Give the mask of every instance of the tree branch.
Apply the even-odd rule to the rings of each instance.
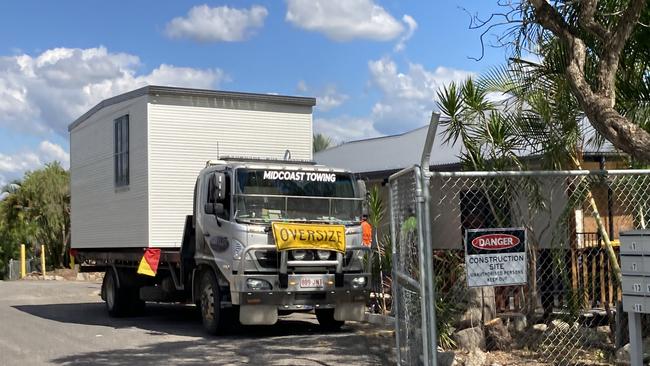
[[[640,17],[641,12],[646,4],[646,0],[630,0],[628,7],[623,13],[616,26],[604,43],[602,52],[599,56],[597,79],[597,88],[593,89],[587,80],[584,69],[587,52],[587,47],[581,38],[576,34],[558,11],[545,0],[528,0],[533,7],[534,14],[537,22],[558,37],[567,47],[569,51],[565,73],[575,96],[590,122],[599,133],[610,141],[616,147],[636,158],[645,161],[650,161],[650,134],[641,127],[628,120],[614,109],[615,101],[615,79],[621,54],[625,45]],[[591,10],[587,9],[587,17]]]
[[[572,41],[576,36],[559,12],[545,0],[528,0],[533,6],[536,19],[543,27],[549,30],[566,42]]]
[[[604,46],[598,66],[598,92],[609,98],[612,106],[615,104],[615,78],[618,68],[620,56],[625,45],[639,19],[643,9],[646,4],[646,0],[631,0],[627,8],[622,15],[613,33],[607,39]]]
[[[580,13],[578,20],[581,26],[590,32],[600,40],[605,43],[610,36],[610,31],[602,25],[595,21],[595,13],[597,9],[598,0],[584,0],[579,4],[581,4]]]

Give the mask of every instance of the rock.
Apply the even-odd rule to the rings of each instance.
[[[628,343],[617,350],[615,354],[616,360],[618,362],[630,364],[630,344]],[[643,356],[644,364],[648,364],[650,361],[650,337],[643,339],[642,346],[643,352]]]
[[[437,365],[440,366],[454,366],[458,365],[455,352],[451,351],[438,351],[437,354]]]
[[[85,279],[83,273],[77,273],[76,277],[76,281],[84,281]]]
[[[555,319],[551,323],[551,325],[555,331],[555,329],[562,331],[568,331],[571,327],[569,324],[563,321]]]
[[[475,327],[485,321],[488,321],[494,318],[496,313],[496,304],[494,288],[492,287],[483,287],[479,288],[470,288],[466,290],[465,302],[464,306],[466,310],[459,319],[456,325],[456,329],[462,329]]]
[[[501,318],[496,318],[485,324],[485,338],[486,348],[488,351],[499,350],[506,351],[510,350],[512,346],[513,340],[507,328],[503,322]]]
[[[609,338],[609,334],[602,331],[600,331],[596,328],[587,328],[581,328],[579,332],[580,339],[586,347],[592,347],[601,348],[605,345],[611,343]],[[605,328],[610,329],[606,325]]]
[[[596,330],[598,333],[605,334],[608,336],[611,334],[611,330],[610,326],[606,325],[604,326],[600,326],[596,327]]]
[[[536,331],[543,332],[547,331],[548,327],[548,325],[541,323],[539,324],[534,324],[532,328]]]
[[[484,366],[487,360],[487,354],[479,349],[475,349],[468,354],[467,359],[465,363],[465,366]]]
[[[484,350],[485,348],[485,338],[483,330],[481,327],[474,327],[472,328],[467,328],[459,331],[453,334],[453,338],[458,348],[470,351],[477,349]]]
[[[527,320],[526,316],[516,316],[518,317],[513,318],[511,322],[515,331],[518,332],[523,332],[526,328],[528,324],[527,325]]]
[[[630,361],[630,344],[628,343],[622,347],[617,350],[616,351],[615,355],[617,363],[618,362],[622,362],[629,363]]]

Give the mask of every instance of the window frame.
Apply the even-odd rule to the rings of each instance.
[[[129,114],[126,114],[119,117],[114,120],[113,138],[114,146],[114,184],[116,188],[128,187],[130,183],[130,121]]]

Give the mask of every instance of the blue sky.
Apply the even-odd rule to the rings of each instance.
[[[435,90],[449,82],[482,72],[505,61],[505,49],[487,47],[485,58],[479,62],[469,59],[481,54],[480,31],[468,29],[469,17],[466,11],[487,17],[497,8],[496,1],[309,0],[205,2],[183,1],[22,1],[0,1],[0,103],[0,185],[51,160],[60,160],[67,166],[69,158],[66,125],[102,99],[148,84],[171,85],[251,92],[315,96],[319,102],[314,112],[314,130],[328,134],[338,142],[388,134],[400,133],[425,124],[430,111],[435,108]]]

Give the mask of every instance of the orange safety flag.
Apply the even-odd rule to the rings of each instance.
[[[372,227],[368,222],[364,220],[361,224],[362,230],[362,245],[368,247],[370,247],[372,242]]]
[[[137,273],[150,276],[156,276],[157,269],[159,264],[161,249],[149,248],[145,250],[145,251],[141,261],[138,268]]]

